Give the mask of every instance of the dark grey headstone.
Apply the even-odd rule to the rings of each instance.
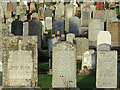
[[[34,36],[38,36],[38,49],[41,49],[41,45],[42,31],[42,22],[41,21],[36,19],[32,19],[29,23],[29,29],[28,33],[29,31],[28,35],[32,36],[36,35]]]
[[[15,35],[19,35],[19,36],[23,35],[23,25],[22,21],[16,20],[12,22],[11,34],[12,33]]]
[[[111,50],[111,46],[108,44],[105,43],[98,45],[97,48],[98,51],[110,51]]]

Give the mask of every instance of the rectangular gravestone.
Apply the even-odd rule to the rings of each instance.
[[[7,2],[7,11],[9,11],[13,12],[13,5],[10,1],[8,4]]]
[[[45,25],[47,29],[48,30],[52,30],[52,17],[46,17],[45,20]]]
[[[48,8],[46,8],[45,11],[45,17],[52,17],[52,10]]]
[[[96,88],[117,88],[118,83],[116,82],[118,82],[117,73],[117,51],[98,51],[97,54],[97,66],[96,71],[97,69],[96,76]]]
[[[101,19],[99,20],[104,21],[105,11],[101,11],[97,10],[95,12],[94,10],[93,17],[95,19]]]
[[[73,17],[75,16],[69,18],[69,33],[74,33],[76,37],[77,36],[79,35],[80,27],[80,19],[77,17]]]
[[[38,11],[38,15],[40,19],[44,20],[44,7],[39,7]]]
[[[32,36],[36,35],[34,36],[38,36],[38,45],[39,51],[41,49],[41,45],[42,33],[42,22],[41,21],[36,19],[32,19],[29,23],[29,28],[28,35]]]
[[[90,50],[89,49],[89,42],[87,38],[75,38],[73,42],[76,46],[76,60],[82,60],[83,59],[83,55],[85,52],[86,51]]]
[[[71,33],[68,33],[66,36],[66,41],[73,43],[74,37],[75,39],[75,34]]]
[[[16,36],[14,37],[3,37],[3,52],[2,56],[3,60],[2,59],[3,63],[3,80],[2,85],[5,87],[37,87],[38,83],[38,60],[37,56],[38,58],[37,45],[37,37],[35,36],[24,36],[26,37],[20,36]]]
[[[69,42],[62,41],[62,42],[54,44],[53,46],[52,59],[53,57],[52,64],[52,87],[55,88],[76,88],[76,50],[75,45]]]
[[[28,36],[29,24],[28,22],[24,22],[23,25],[23,34],[24,36]]]

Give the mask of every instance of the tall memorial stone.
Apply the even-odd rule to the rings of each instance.
[[[53,47],[52,58],[53,56],[52,67],[52,87],[55,88],[76,88],[76,50],[75,45],[69,42],[63,41],[62,42],[54,44]]]
[[[88,39],[84,38],[75,38],[73,42],[75,43],[76,47],[76,60],[82,60],[83,58],[83,56],[86,50],[87,52],[89,49],[89,43]]]
[[[29,24],[28,22],[23,22],[23,36],[28,36]]]
[[[10,1],[7,5],[7,11],[9,11],[13,12],[13,5]]]
[[[112,38],[111,41],[112,39],[111,43],[112,47],[116,47],[120,46],[120,38],[119,40],[120,36],[120,32],[119,34],[120,30],[120,22],[116,21],[112,22],[111,21],[108,25],[108,30],[110,33]]]
[[[76,37],[77,36],[79,35],[80,27],[80,19],[77,17],[73,17],[75,16],[69,18],[69,33],[74,33]]]
[[[47,29],[48,30],[52,30],[52,17],[46,17],[45,20],[45,25]]]
[[[117,84],[118,80],[117,76],[118,78],[117,74],[118,70],[117,72],[117,51],[98,51],[97,54],[97,64],[96,71],[97,69],[96,74],[96,88],[117,88],[118,82]]]
[[[89,37],[90,41],[97,41],[97,36],[100,31],[104,31],[104,22],[100,21],[102,20],[96,19],[90,19],[89,24],[88,39]]]
[[[12,32],[15,36],[16,35],[22,36],[23,34],[23,22],[18,20],[16,20],[12,22],[11,34]]]
[[[88,27],[89,21],[89,20],[91,17],[91,9],[87,7],[85,9],[84,7],[81,11],[81,26],[84,27]]]
[[[68,32],[69,32],[69,18],[73,16],[74,16],[74,5],[72,4],[66,4],[65,9],[65,31]]]
[[[41,21],[36,19],[32,19],[29,23],[29,28],[28,35],[32,36],[36,35],[34,36],[38,36],[38,49],[40,50],[41,49],[41,45],[42,33],[42,25]]]
[[[75,34],[71,33],[68,33],[66,36],[66,41],[73,43],[74,37],[75,39]]]
[[[98,33],[97,42],[97,50],[100,51],[110,51],[111,49],[111,33],[110,35],[109,31],[101,31]]]
[[[3,60],[2,59],[3,63],[3,81],[2,83],[3,87],[37,87],[38,83],[38,75],[37,70],[38,72],[38,68],[37,64],[38,64],[37,56],[38,58],[37,54],[38,56],[37,49],[37,37],[35,36],[24,36],[26,37],[20,36],[17,36],[13,37],[3,37],[3,52],[2,56]]]
[[[58,3],[54,6],[56,6],[55,15],[55,19],[64,19],[65,14],[64,11],[65,10],[64,3]]]
[[[38,15],[40,19],[44,20],[44,7],[39,7],[38,11]]]

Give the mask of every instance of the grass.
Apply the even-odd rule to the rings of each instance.
[[[45,62],[40,62],[38,66],[39,70],[42,71],[48,71],[49,69],[49,62],[43,63]]]
[[[95,76],[77,76],[77,87],[80,88],[95,88]],[[39,74],[39,82],[38,83],[40,87],[45,88],[52,88],[52,75],[43,74]]]

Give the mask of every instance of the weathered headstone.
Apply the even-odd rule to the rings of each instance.
[[[38,74],[37,72],[38,68],[37,63],[38,65],[37,54],[38,56],[37,49],[37,37],[35,36],[31,36],[33,37],[29,36],[24,37],[22,36],[16,36],[14,37],[3,37],[3,55],[2,53],[3,61],[3,81],[2,83],[3,87],[37,87],[38,83]]]
[[[41,50],[41,45],[42,31],[42,25],[41,21],[36,19],[32,19],[29,23],[29,30],[28,35],[32,36],[33,35],[39,36],[38,37],[38,49]]]
[[[17,13],[16,12],[17,2],[11,2],[13,6],[13,14]]]
[[[45,17],[52,17],[52,10],[48,8],[46,8],[45,11]]]
[[[13,5],[10,1],[7,5],[7,11],[9,11],[13,12]]]
[[[10,11],[6,11],[5,14],[6,19],[7,18],[11,18],[12,16],[12,12]]]
[[[23,12],[22,15],[21,13],[19,17],[21,18],[18,20],[24,21],[22,22],[27,21],[27,17]]]
[[[30,12],[31,14],[34,10],[35,12],[36,7],[35,9],[35,4],[36,3],[32,2],[30,4]]]
[[[108,31],[110,32],[112,39],[111,38],[112,42],[111,40],[112,44],[111,42],[112,46],[112,47],[116,47],[120,46],[120,38],[119,40],[120,36],[120,32],[119,34],[120,30],[120,22],[116,21],[114,22],[110,22],[108,25]]]
[[[74,37],[75,39],[75,34],[71,33],[68,33],[66,36],[66,41],[73,43]]]
[[[2,24],[2,36],[8,36],[9,35],[9,31],[7,30],[9,30],[9,26],[5,24]]]
[[[28,24],[30,23],[26,22],[23,22],[23,36],[28,36],[29,25]]]
[[[88,50],[90,51],[86,51],[84,54],[84,57],[82,63],[82,70],[85,70],[83,69],[87,67],[87,70],[95,70],[96,62],[96,55],[94,50]]]
[[[23,34],[23,22],[18,20],[16,20],[12,22],[11,34],[12,32],[14,35],[18,35],[22,36]]]
[[[74,16],[74,5],[72,4],[66,4],[65,9],[65,31],[68,32],[69,32],[69,18],[73,16]]]
[[[55,15],[55,19],[64,19],[64,11],[65,7],[64,9],[64,3],[58,3],[54,6],[56,6]]]
[[[76,47],[76,60],[82,60],[83,59],[83,55],[85,52],[86,51],[90,50],[89,49],[89,43],[88,39],[84,38],[75,38],[73,42],[75,43]]]
[[[39,7],[38,11],[38,15],[40,19],[44,20],[44,7]]]
[[[54,44],[53,46],[52,59],[53,59],[52,62],[52,87],[55,88],[68,88],[72,87],[72,88],[76,87],[76,50],[75,45],[69,42],[62,41],[62,42]]]
[[[48,30],[52,30],[52,17],[46,17],[45,20],[45,25],[47,29]]]
[[[69,33],[74,33],[76,37],[77,36],[79,35],[80,27],[80,19],[77,17],[73,17],[75,16],[69,18]]]
[[[104,31],[104,22],[100,21],[102,20],[96,19],[90,19],[89,22],[89,27],[88,36],[91,42],[92,41],[97,41],[97,36],[100,31]]]
[[[91,9],[89,8],[83,8],[81,11],[81,26],[84,27],[88,27],[90,16],[91,18]]]
[[[96,71],[97,69],[96,74],[96,88],[117,88],[117,84],[118,86],[117,81],[118,81],[117,74],[117,51],[98,51],[97,54],[97,66]]]
[[[99,20],[104,21],[105,11],[101,11],[97,10],[95,12],[94,10],[93,17],[95,19],[101,19]]]
[[[111,33],[110,35],[109,31],[101,31],[98,33],[97,42],[97,50],[99,51],[103,50],[101,51],[106,50],[110,50],[111,48],[110,49],[111,45]]]

